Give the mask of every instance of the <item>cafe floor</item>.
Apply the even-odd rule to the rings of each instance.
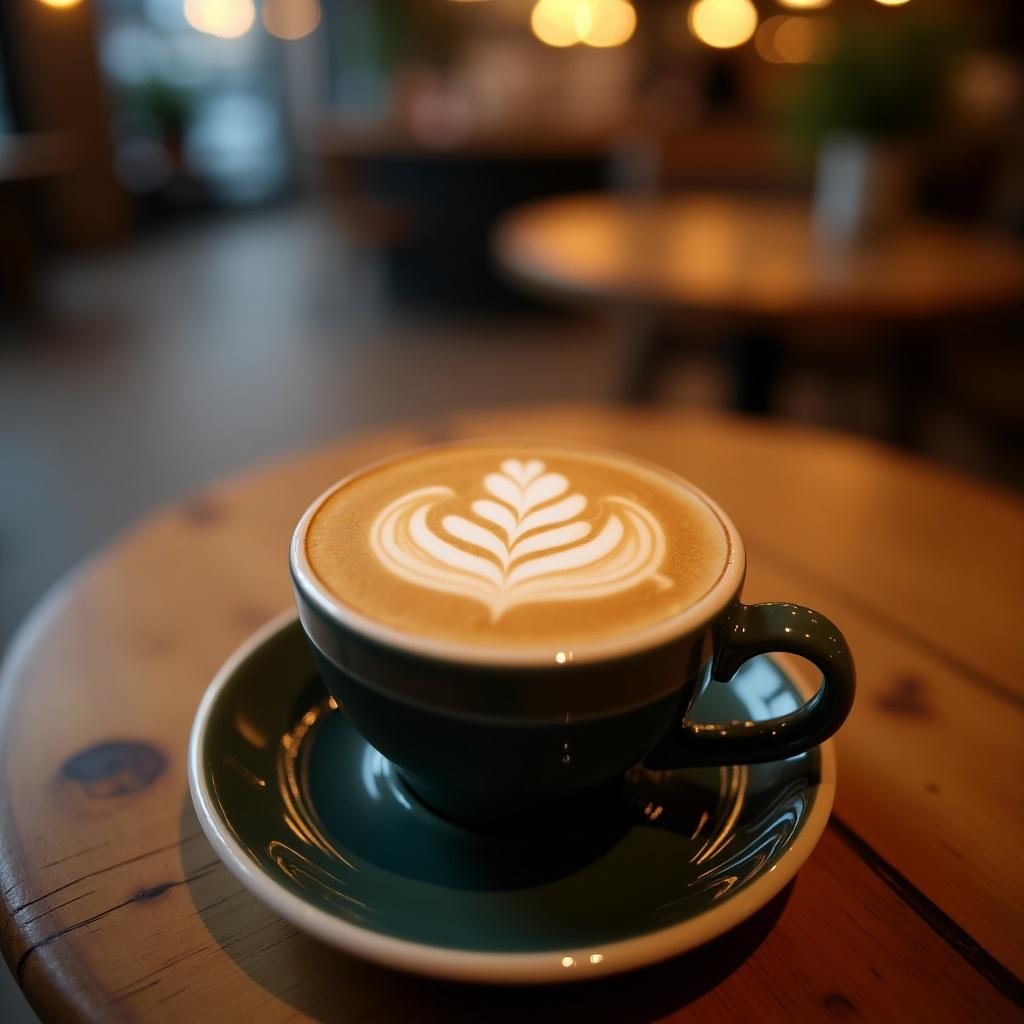
[[[626,335],[613,325],[566,314],[521,313],[469,318],[393,311],[372,260],[346,246],[320,207],[303,205],[175,227],[116,250],[64,260],[47,268],[41,313],[30,321],[0,323],[0,649],[33,604],[60,575],[155,507],[205,483],[328,437],[404,418],[438,416],[455,407],[602,399],[614,396],[627,353]],[[728,376],[709,352],[670,370],[665,401],[719,407],[728,398]],[[929,439],[931,454],[975,471],[992,472],[986,447],[939,419]],[[786,381],[779,403],[787,415],[834,424],[836,405],[799,374]],[[34,1020],[6,971],[0,971],[0,1020],[8,1024]],[[876,430],[880,409],[869,388],[846,397],[842,407],[861,429]]]

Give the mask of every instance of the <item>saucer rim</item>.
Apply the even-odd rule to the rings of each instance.
[[[812,809],[795,839],[785,849],[772,869],[717,907],[711,907],[686,920],[663,928],[600,945],[601,962],[590,963],[591,948],[581,947],[522,953],[486,952],[427,944],[387,935],[347,922],[297,897],[264,872],[232,836],[225,820],[216,811],[216,805],[206,781],[202,755],[213,709],[234,675],[268,640],[290,628],[301,628],[295,609],[285,610],[255,631],[225,661],[204,692],[189,735],[188,778],[191,799],[202,829],[221,861],[246,888],[285,920],[329,945],[390,968],[448,980],[519,985],[587,980],[647,966],[694,949],[727,932],[765,905],[788,884],[816,846],[828,822],[834,800],[836,767],[834,742],[830,739],[820,746],[820,777]],[[810,688],[786,671],[787,678],[807,697]]]

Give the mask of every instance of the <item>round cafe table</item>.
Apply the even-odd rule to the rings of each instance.
[[[145,521],[66,578],[31,615],[9,651],[0,687],[0,881],[3,952],[25,993],[45,1021],[225,1021],[678,1020],[721,1021],[874,1020],[1016,1020],[1024,961],[1020,734],[1024,707],[1024,651],[1019,642],[1019,592],[1024,570],[1024,507],[1006,493],[876,445],[808,429],[716,416],[562,407],[460,415],[344,441],[211,487]],[[708,947],[636,973],[582,985],[497,991],[406,976],[334,951],[299,933],[244,890],[214,856],[194,817],[186,786],[186,739],[201,694],[220,663],[249,633],[291,602],[284,554],[292,527],[308,501],[336,478],[387,453],[450,437],[499,434],[571,439],[632,451],[681,472],[718,498],[733,515],[749,546],[748,600],[786,599],[822,608],[844,628],[859,664],[860,692],[854,712],[838,738],[839,783],[833,820],[793,884],[756,916]]]
[[[698,193],[638,198],[612,194],[579,194],[526,205],[510,213],[494,231],[494,250],[500,265],[523,286],[557,300],[644,312],[655,317],[655,327],[646,333],[625,386],[627,398],[650,399],[660,369],[679,340],[674,321],[713,317],[729,325],[736,340],[736,404],[750,412],[769,409],[778,361],[778,332],[796,326],[886,328],[895,385],[892,434],[900,440],[912,439],[918,405],[926,389],[932,334],[949,318],[990,314],[1024,303],[1024,247],[1007,239],[954,225],[912,217],[873,241],[849,245],[823,242],[815,233],[808,203],[795,199],[718,193]]]

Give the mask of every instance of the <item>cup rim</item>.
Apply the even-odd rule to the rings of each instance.
[[[567,667],[606,662],[657,648],[692,633],[713,620],[738,594],[745,575],[746,561],[744,545],[735,525],[717,502],[685,478],[660,465],[633,454],[582,443],[542,438],[491,436],[480,438],[466,438],[419,446],[378,459],[351,472],[323,491],[307,508],[293,531],[289,553],[290,569],[296,589],[329,620],[383,646],[409,654],[455,664],[509,668]],[[572,662],[557,663],[552,645],[534,645],[515,648],[443,640],[385,624],[351,608],[329,592],[317,576],[306,554],[305,536],[316,513],[330,496],[360,476],[414,456],[449,448],[509,444],[539,444],[622,460],[645,472],[684,489],[706,504],[724,530],[728,547],[725,562],[718,578],[698,600],[666,619],[621,636],[574,644]]]

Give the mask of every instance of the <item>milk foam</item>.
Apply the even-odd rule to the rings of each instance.
[[[579,492],[566,495],[571,483],[562,473],[547,472],[543,460],[507,458],[481,482],[492,499],[464,500],[465,512],[444,514],[437,529],[428,522],[429,511],[457,494],[447,486],[425,486],[395,499],[375,518],[371,530],[371,545],[382,566],[407,582],[435,591],[468,597],[485,605],[495,623],[509,610],[524,603],[592,600],[618,593],[653,579],[662,590],[673,583],[657,572],[666,553],[664,531],[656,518],[633,500],[612,494],[605,498],[606,513],[598,525],[581,518],[590,502]]]
[[[730,537],[716,510],[682,480],[628,457],[581,448],[529,442],[467,442],[418,451],[355,475],[326,496],[310,518],[304,540],[306,559],[320,587],[338,604],[388,627],[456,643],[509,646],[547,644],[570,650],[573,644],[631,632],[679,614],[707,594],[722,576],[730,556]]]

